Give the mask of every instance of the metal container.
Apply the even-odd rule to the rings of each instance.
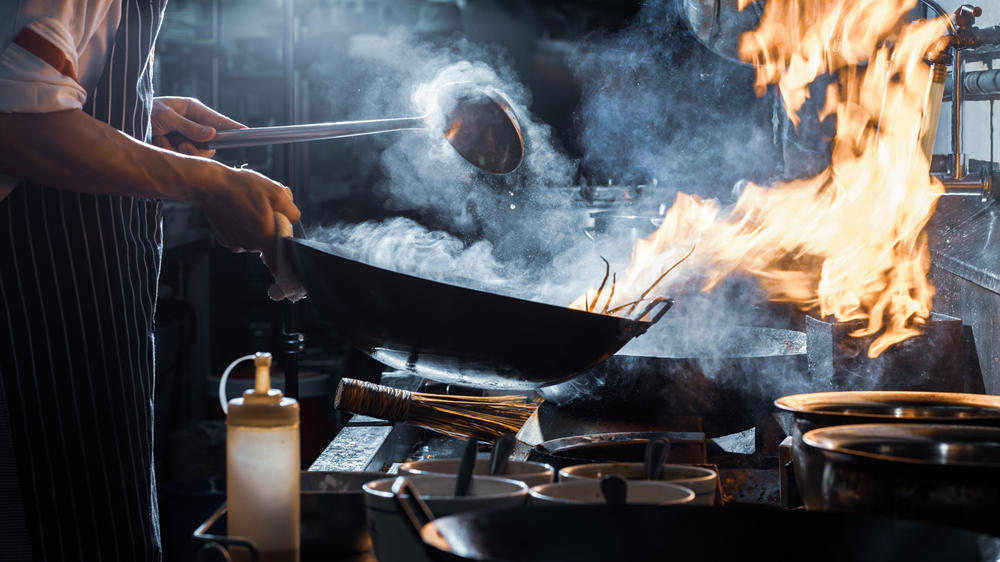
[[[922,333],[894,345],[875,358],[867,357],[867,351],[876,336],[856,337],[852,334],[866,326],[865,321],[828,322],[809,315],[805,316],[806,326],[809,373],[811,380],[828,384],[827,389],[939,391],[950,392],[976,392],[980,388],[967,388],[964,360],[963,331],[962,320],[933,312],[921,329]]]
[[[419,537],[416,536],[404,504],[397,499],[397,491],[400,480],[406,480],[436,516],[477,510],[498,509],[524,506],[529,489],[523,482],[488,476],[473,476],[467,493],[463,496],[455,496],[456,476],[425,475],[382,479],[364,485],[366,510],[376,557],[381,562],[419,562],[428,560],[421,551]]]
[[[301,544],[303,554],[324,556],[363,552],[371,548],[372,543],[365,514],[363,485],[374,480],[385,478],[386,474],[373,472],[301,472]]]
[[[893,516],[942,523],[1000,536],[1000,428],[956,425],[910,424],[866,424],[822,428],[807,432],[802,439],[806,446],[819,452],[822,458],[821,508],[828,511],[841,511]]]
[[[555,471],[553,467],[543,463],[523,461],[508,461],[502,474],[492,475],[497,477],[524,482],[529,487],[553,482],[555,478]],[[412,475],[416,476],[429,475],[454,475],[458,473],[461,461],[459,458],[435,458],[406,462],[400,465],[398,471],[399,475]],[[479,476],[490,476],[491,459],[484,458],[476,460],[473,470],[473,474]]]
[[[696,495],[691,505],[714,505],[719,478],[715,470],[697,466],[677,464],[664,464],[658,479],[690,489]],[[616,475],[628,481],[640,481],[646,479],[645,463],[631,462],[633,463],[622,462],[618,463],[596,463],[568,466],[559,471],[559,481],[593,480],[598,481],[608,475]]]
[[[609,501],[604,494],[604,489],[600,480],[592,479],[580,479],[582,480],[564,481],[536,486],[529,490],[528,506],[579,505],[603,505]],[[692,490],[684,486],[664,481],[634,480],[626,483],[625,505],[670,505],[691,504],[696,496]]]
[[[803,446],[802,436],[812,430],[829,426],[883,423],[924,423],[1000,426],[1000,396],[975,394],[905,391],[845,391],[803,394],[784,396],[775,401],[775,405],[785,413],[785,428],[793,437],[793,457],[795,477],[799,492],[807,509],[822,510],[822,455],[815,450]]]

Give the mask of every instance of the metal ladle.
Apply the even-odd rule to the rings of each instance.
[[[419,117],[322,123],[239,129],[218,131],[214,139],[204,143],[193,142],[176,133],[171,133],[168,137],[176,147],[177,142],[190,142],[200,148],[236,148],[348,137],[397,131],[435,128],[440,127],[446,139],[463,158],[480,169],[493,174],[507,174],[517,169],[524,157],[524,143],[520,123],[510,103],[504,94],[492,88],[483,88],[464,83],[446,85],[436,94],[440,112],[438,118],[430,114]]]

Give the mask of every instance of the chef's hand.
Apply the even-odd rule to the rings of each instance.
[[[290,189],[250,169],[235,169],[219,165],[220,174],[203,193],[199,203],[220,244],[234,252],[259,252],[270,267],[276,264],[275,212],[281,213],[294,223],[300,219],[300,212],[294,203]]]
[[[180,142],[175,146],[166,135],[176,132],[193,141],[206,142],[214,138],[217,130],[245,128],[247,127],[209,108],[196,99],[183,97],[156,97],[153,101],[151,120],[153,145],[184,154],[209,158],[215,154],[215,149],[200,149],[190,142]]]

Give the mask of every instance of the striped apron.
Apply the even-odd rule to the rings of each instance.
[[[23,183],[0,203],[0,559],[136,561],[160,559],[161,548],[153,460],[153,319],[162,247],[160,203],[154,199],[82,194]],[[149,141],[152,89],[150,52],[159,28],[165,0],[123,0],[121,21],[101,81],[89,92],[84,111],[138,139]]]

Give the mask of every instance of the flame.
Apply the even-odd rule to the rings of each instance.
[[[656,233],[636,244],[630,265],[619,279],[611,308],[637,298],[658,275],[693,247],[697,248],[690,260],[651,294],[677,294],[692,282],[709,291],[728,275],[739,272],[756,275],[773,300],[793,302],[841,321],[864,319],[866,326],[851,335],[875,336],[867,354],[875,358],[891,345],[918,334],[930,313],[935,288],[927,278],[930,262],[925,228],[944,186],[929,175],[930,164],[919,142],[937,123],[929,123],[931,74],[925,59],[942,47],[938,41],[945,29],[943,20],[905,21],[916,0],[769,0],[758,29],[741,36],[740,57],[756,66],[756,92],[762,96],[769,85],[776,85],[790,119],[798,125],[798,113],[809,96],[808,87],[819,75],[837,72],[837,81],[829,87],[820,117],[836,116],[831,165],[817,176],[764,187],[748,184],[734,207],[723,213],[717,202],[680,193]],[[585,295],[570,306],[586,308]]]

